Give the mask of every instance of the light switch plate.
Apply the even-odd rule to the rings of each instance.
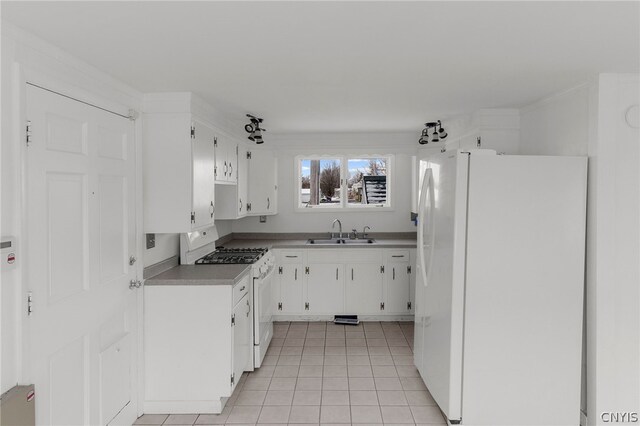
[[[266,215],[263,215],[259,216],[259,222],[262,223],[266,223],[267,221],[267,217]]]
[[[154,248],[155,246],[155,234],[153,233],[151,234],[146,234],[146,248],[149,249]]]

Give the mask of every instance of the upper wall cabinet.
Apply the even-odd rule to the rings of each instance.
[[[214,172],[215,168],[214,147],[216,132],[212,126],[202,118],[202,114],[197,114],[198,107],[188,93],[178,94],[153,94],[145,96],[145,110],[143,118],[143,142],[144,228],[146,233],[176,233],[189,232],[211,226],[214,222],[215,198]]]
[[[215,165],[215,182],[221,184],[236,184],[238,180],[238,143],[232,139],[221,135],[218,135],[215,142],[215,154],[216,158]]]
[[[249,179],[248,193],[249,205],[248,215],[254,216],[263,215],[277,215],[277,159],[273,151],[260,149],[253,149],[247,152],[248,161]]]
[[[216,219],[238,219],[246,216],[248,209],[248,172],[249,174],[247,149],[244,143],[236,143],[237,154],[237,159],[236,176],[237,184],[233,185],[226,181],[222,184],[216,185]],[[216,158],[216,164],[220,163]]]

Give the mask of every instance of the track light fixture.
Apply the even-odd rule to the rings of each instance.
[[[245,131],[250,134],[247,138],[257,144],[261,144],[264,142],[262,136],[262,132],[266,131],[266,129],[259,127],[263,121],[263,119],[254,116],[250,114],[247,114],[247,117],[249,117],[250,123],[245,125]]]
[[[437,121],[425,123],[425,127],[422,131],[418,143],[422,145],[427,144],[430,142],[438,142],[444,140],[448,136],[447,132],[443,128],[440,120]],[[433,129],[433,132],[430,136],[429,131],[431,129]]]

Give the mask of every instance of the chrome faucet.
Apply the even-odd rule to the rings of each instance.
[[[341,239],[343,238],[342,227],[341,221],[339,219],[335,219],[332,224],[332,236],[333,234],[333,230],[335,226],[336,223],[338,223],[339,227],[339,237],[337,238]]]
[[[371,229],[369,226],[364,226],[362,234],[362,238],[364,239],[368,238],[366,231]]]

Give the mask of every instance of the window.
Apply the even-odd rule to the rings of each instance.
[[[296,198],[298,208],[311,209],[329,209],[391,207],[389,179],[391,164],[391,156],[357,156],[352,157],[344,156],[308,156],[296,158],[298,174],[298,181]]]

